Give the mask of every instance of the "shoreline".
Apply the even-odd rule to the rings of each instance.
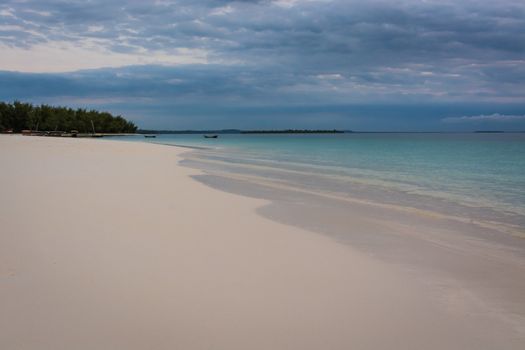
[[[223,155],[189,152],[183,158],[182,165],[200,170],[210,174],[263,186],[315,195],[335,200],[397,211],[401,213],[411,214],[455,221],[465,224],[475,224],[481,228],[496,231],[519,238],[525,238],[524,215],[518,212],[509,212],[506,208],[486,207],[480,207],[480,203],[472,203],[449,199],[443,193],[440,197],[434,193],[430,196],[422,190],[422,193],[390,187],[375,180],[362,179],[324,172],[319,169],[311,173],[304,172],[306,164],[300,164],[301,170],[291,167],[281,168],[278,164],[268,165],[262,165],[255,162],[251,164],[223,159]],[[358,191],[345,192],[317,186],[305,187],[306,182],[301,182],[301,176],[310,181],[335,181],[343,183],[348,187],[359,187]],[[382,192],[388,192],[390,197],[381,197]],[[465,210],[481,210],[477,213],[465,212]]]
[[[517,307],[515,317],[503,309],[498,313],[461,284],[446,283],[410,259],[403,263],[381,255],[389,247],[394,258],[404,257],[400,243],[415,242],[412,237],[421,226],[402,226],[386,215],[372,225],[369,217],[344,213],[353,230],[352,241],[344,242],[323,225],[324,235],[313,233],[313,227],[296,227],[306,218],[325,225],[324,213],[299,205],[306,197],[280,193],[286,201],[271,201],[272,194],[253,186],[251,194],[230,184],[219,191],[201,184],[206,173],[178,165],[187,150],[154,144],[113,141],[97,142],[63,139],[4,137],[0,135],[0,161],[5,170],[0,175],[2,183],[14,184],[5,188],[0,203],[2,233],[0,237],[0,299],[3,312],[0,318],[0,345],[7,348],[50,349],[75,348],[184,349],[318,349],[379,348],[432,349],[499,348],[520,349],[525,343],[524,311]],[[521,302],[524,289],[518,289],[513,300],[506,294],[504,302]],[[489,256],[486,266],[509,266],[510,260],[494,263]],[[363,240],[359,232],[377,233],[374,240]],[[466,261],[453,260],[450,268]],[[435,259],[447,257],[438,250]],[[470,271],[476,282],[477,271]],[[377,232],[388,226],[389,232]],[[406,240],[391,240],[399,236]]]

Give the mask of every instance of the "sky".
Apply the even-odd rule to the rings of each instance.
[[[155,1],[87,0],[0,0],[0,99],[98,109],[121,115],[147,129],[282,128],[330,128],[375,131],[416,131],[525,130],[525,0],[447,0],[366,0],[159,0]]]

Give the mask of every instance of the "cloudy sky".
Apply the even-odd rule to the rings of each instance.
[[[101,109],[125,116],[144,128],[180,129],[191,128],[339,128],[359,130],[473,130],[484,129],[525,130],[525,0],[427,0],[378,1],[372,0],[173,0],[141,1],[101,0],[0,0],[0,101],[16,100]]]

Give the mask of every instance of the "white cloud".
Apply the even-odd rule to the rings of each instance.
[[[226,6],[217,8],[211,11],[210,14],[212,16],[222,16],[227,15],[234,12],[235,10],[232,6],[228,5]]]
[[[37,44],[30,49],[6,47],[0,43],[1,56],[0,60],[0,69],[4,70],[30,72],[65,72],[86,69],[93,69],[103,67],[117,67],[126,65],[157,64],[173,65],[178,64],[207,64],[207,52],[202,49],[177,48],[167,51],[163,50],[128,53],[118,53],[106,50],[95,44],[78,46],[68,42],[51,42],[53,43]]]
[[[32,9],[26,9],[22,12],[30,13],[45,17],[50,17],[52,15],[51,12],[47,11],[40,11]]]
[[[100,32],[104,30],[104,26],[100,25],[91,25],[89,26],[88,27],[88,31],[89,33],[93,33]]]
[[[294,7],[298,0],[278,0],[274,2],[276,5],[281,7],[288,8]]]
[[[13,9],[9,8],[3,8],[5,9],[0,9],[0,16],[7,17],[16,18],[16,15],[15,17]]]
[[[340,74],[320,74],[316,76],[318,77],[316,78],[323,80],[338,80],[343,79],[343,76]]]
[[[486,115],[467,116],[457,117],[451,117],[442,119],[443,122],[450,123],[474,122],[506,122],[521,121],[525,121],[525,115],[506,115],[495,113],[496,114]]]

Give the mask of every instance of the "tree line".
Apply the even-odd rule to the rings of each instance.
[[[331,130],[323,129],[285,129],[283,130],[249,130],[241,131],[242,134],[317,134],[322,133],[320,134],[346,133],[342,130],[330,129]],[[351,132],[350,130],[345,132]]]
[[[137,129],[136,125],[120,116],[115,116],[107,112],[100,112],[95,110],[75,109],[64,107],[56,107],[43,104],[39,106],[33,106],[33,104],[16,101],[12,103],[0,102],[0,132],[10,131],[19,132],[23,130],[58,131],[66,131],[77,130],[82,133],[90,133],[93,131],[92,126],[92,121],[97,133],[135,133]]]

